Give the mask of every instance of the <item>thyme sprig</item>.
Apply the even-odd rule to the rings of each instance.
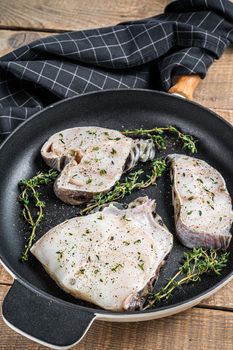
[[[196,282],[201,280],[203,275],[207,274],[211,272],[220,275],[222,270],[227,264],[229,253],[225,252],[219,252],[218,250],[212,249],[209,250],[201,248],[194,248],[193,250],[187,253],[184,253],[184,262],[180,267],[178,271],[167,283],[161,290],[155,293],[150,294],[143,309],[144,310],[152,307],[163,300],[168,300],[171,296],[174,290],[185,284],[192,282]]]
[[[157,178],[162,176],[166,168],[166,163],[164,159],[156,159],[152,161],[151,172],[151,174],[147,176],[147,181],[143,183],[141,188],[146,188],[150,186],[155,184]]]
[[[151,173],[146,180],[140,180],[141,175],[144,174],[144,170],[141,169],[137,171],[130,173],[126,179],[122,182],[118,181],[112,189],[112,190],[105,194],[101,193],[96,196],[80,213],[81,215],[90,213],[93,210],[98,207],[99,208],[108,203],[122,199],[127,195],[131,194],[133,190],[138,189],[143,189],[155,184],[157,178],[161,176],[165,170],[166,166],[165,160],[160,159],[156,159],[151,162]]]
[[[21,180],[19,184],[20,190],[20,194],[18,198],[19,202],[21,202],[23,207],[22,214],[25,220],[28,224],[30,228],[30,234],[24,247],[24,249],[21,257],[21,261],[27,261],[29,256],[29,251],[35,239],[36,235],[36,230],[40,223],[43,217],[43,211],[45,204],[40,198],[40,194],[38,191],[41,185],[45,185],[49,183],[55,179],[58,175],[57,171],[53,170],[49,170],[49,172],[45,173],[41,172],[36,175],[30,179],[26,180]],[[34,218],[31,210],[31,206],[34,205],[38,209]]]
[[[134,136],[145,136],[152,139],[155,145],[159,150],[163,150],[167,148],[166,135],[168,133],[174,134],[178,139],[181,143],[182,147],[182,149],[190,151],[192,153],[196,153],[197,151],[196,145],[197,141],[198,140],[195,140],[193,136],[189,135],[183,133],[175,127],[173,126],[168,126],[166,127],[157,127],[150,129],[146,129],[124,130],[122,133],[129,136],[131,135]]]

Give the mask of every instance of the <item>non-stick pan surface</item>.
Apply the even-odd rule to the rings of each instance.
[[[112,315],[112,312],[104,311],[92,305],[72,297],[61,290],[50,278],[36,259],[31,256],[27,263],[21,263],[19,259],[27,234],[27,228],[20,215],[21,209],[17,200],[18,192],[18,184],[21,179],[29,178],[39,171],[47,169],[40,155],[40,148],[49,136],[60,130],[77,126],[99,126],[118,130],[173,125],[194,136],[198,139],[198,152],[196,156],[205,160],[221,172],[226,181],[229,192],[233,194],[233,169],[232,165],[233,147],[233,128],[221,118],[204,108],[194,103],[164,93],[141,90],[118,90],[93,93],[79,97],[68,99],[44,110],[30,119],[16,130],[1,148],[0,153],[1,166],[0,171],[0,255],[3,262],[11,271],[21,283],[54,300],[67,301],[69,306],[88,311]],[[187,285],[175,292],[171,298],[144,313],[158,312],[187,302],[202,295],[222,283],[233,274],[233,247],[231,243],[229,263],[220,276],[214,275],[205,276],[202,281],[194,284]],[[137,191],[122,201],[129,202],[138,196],[145,195],[156,199],[158,211],[173,234],[174,224],[170,181],[168,173],[159,179],[157,185],[142,191]],[[46,201],[45,216],[43,222],[38,230],[38,238],[54,226],[69,218],[74,217],[78,212],[78,208],[63,204],[54,196],[51,184],[43,194]],[[187,249],[175,240],[175,244],[166,264],[162,271],[156,288],[160,288],[175,272],[182,259],[183,254]],[[158,152],[158,156],[163,156],[171,152],[186,153],[176,144],[172,143],[166,151],[162,153]]]

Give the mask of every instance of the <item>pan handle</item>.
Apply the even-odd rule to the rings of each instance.
[[[14,330],[35,341],[55,349],[68,349],[76,343],[80,341],[87,331],[96,317],[96,315],[88,311],[84,311],[63,302],[45,296],[26,287],[17,281],[15,280],[13,285],[6,296],[2,306],[2,313],[4,321]]]
[[[168,92],[172,94],[176,94],[186,98],[188,99],[192,99],[193,98],[193,94],[195,90],[199,84],[201,80],[200,76],[196,74],[197,75],[187,75],[179,76],[176,81],[175,85],[174,85],[170,88]]]

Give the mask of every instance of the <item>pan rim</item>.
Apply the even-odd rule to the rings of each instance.
[[[72,96],[63,100],[58,101],[48,106],[37,112],[21,123],[14,129],[0,145],[0,153],[5,145],[14,135],[16,133],[26,124],[35,118],[42,113],[61,104],[69,102],[69,101],[92,95],[109,93],[113,93],[138,92],[138,93],[143,92],[164,96],[181,101],[183,101],[183,103],[187,103],[195,106],[199,108],[203,109],[225,124],[233,130],[233,125],[222,117],[210,109],[201,105],[201,104],[195,101],[187,99],[183,97],[176,94],[171,94],[167,92],[147,89],[138,89],[123,88],[119,89],[109,89],[91,92],[86,93],[81,95]]]
[[[193,297],[172,305],[163,306],[158,309],[150,309],[142,311],[138,311],[122,312],[119,311],[115,312],[108,310],[93,308],[72,303],[56,297],[44,291],[33,285],[17,274],[15,275],[2,259],[0,259],[0,263],[10,274],[14,278],[14,282],[16,281],[21,284],[25,287],[29,289],[33,293],[37,293],[42,297],[46,299],[51,300],[67,307],[77,309],[81,311],[88,312],[92,313],[98,317],[105,316],[104,319],[111,318],[121,318],[125,316],[129,319],[138,316],[145,315],[155,315],[159,313],[161,316],[169,310],[177,309],[179,313],[179,309],[187,305],[187,309],[189,306],[189,304],[195,305],[195,300],[203,300],[207,294],[212,295],[215,289],[218,290],[223,286],[227,284],[228,280],[232,280],[233,276],[233,271],[227,275],[220,281],[210,288],[194,297]]]
[[[222,279],[211,287],[196,296],[174,304],[160,307],[158,310],[154,309],[150,309],[143,311],[119,312],[114,312],[107,310],[103,310],[80,305],[58,298],[40,289],[29,282],[16,271],[10,267],[6,258],[0,255],[0,262],[8,270],[15,280],[31,290],[32,292],[36,292],[47,299],[53,300],[61,304],[63,304],[72,308],[76,308],[82,311],[92,312],[96,315],[106,315],[110,318],[120,318],[123,316],[131,316],[154,314],[160,313],[161,315],[168,310],[181,307],[192,302],[194,303],[196,299],[204,298],[206,294],[207,294],[221,286],[227,283],[227,281],[231,279],[233,275],[233,270]],[[110,89],[85,93],[87,94],[73,96],[50,105],[34,114],[19,125],[3,142],[0,147],[0,153],[4,148],[4,147],[15,134],[28,123],[42,113],[46,112],[47,110],[58,106],[64,103],[69,103],[69,101],[81,98],[85,98],[87,96],[99,94],[116,93],[147,93],[162,96],[182,101],[181,103],[188,103],[206,111],[214,117],[229,127],[233,132],[233,126],[221,116],[196,102],[192,101],[160,91],[145,89],[130,89],[126,88],[124,89]]]

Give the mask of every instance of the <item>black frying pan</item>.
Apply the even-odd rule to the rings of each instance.
[[[59,130],[76,126],[99,126],[121,130],[144,127],[174,125],[199,139],[197,156],[207,161],[222,173],[226,181],[229,191],[233,193],[233,169],[232,165],[233,147],[233,128],[217,115],[194,103],[164,93],[141,90],[121,90],[93,93],[69,99],[49,107],[31,118],[17,129],[0,148],[1,167],[0,176],[0,256],[4,265],[15,278],[14,283],[3,303],[3,317],[11,327],[35,340],[56,348],[67,348],[80,340],[95,319],[114,321],[132,321],[145,320],[167,316],[193,306],[225,284],[233,276],[233,245],[229,249],[231,253],[228,265],[220,276],[208,275],[201,282],[184,286],[184,288],[176,291],[170,299],[149,310],[142,312],[117,313],[106,311],[68,295],[57,286],[46,273],[38,261],[31,256],[29,262],[20,264],[19,259],[25,240],[27,229],[20,216],[20,206],[17,201],[18,189],[17,184],[21,179],[31,177],[38,171],[46,169],[40,155],[40,148],[48,137]],[[124,200],[128,202],[140,195],[145,194],[157,200],[159,213],[164,219],[170,230],[174,233],[173,213],[169,177],[167,173],[158,182],[157,186],[133,194]],[[77,214],[77,207],[68,206],[60,202],[53,193],[51,184],[44,194],[47,203],[45,217],[38,231],[38,238],[55,225]],[[175,272],[186,248],[176,241],[174,247],[155,288],[160,288]],[[164,153],[175,152],[184,152],[177,146],[173,146]]]

